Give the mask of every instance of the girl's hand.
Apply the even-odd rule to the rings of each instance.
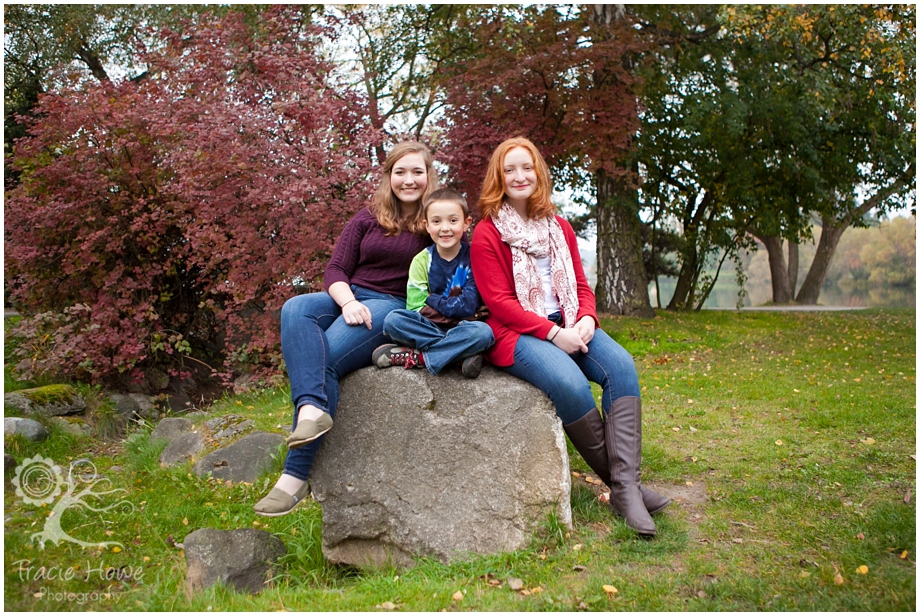
[[[585,345],[589,344],[594,337],[595,329],[595,323],[592,317],[584,316],[575,324],[574,329],[579,332],[581,338]]]
[[[572,354],[579,351],[585,353],[589,352],[587,346],[578,330],[575,328],[566,329],[561,327],[553,337],[551,342],[559,348],[568,354]]]
[[[341,307],[345,322],[349,325],[357,325],[364,324],[368,329],[372,329],[372,316],[369,309],[360,302],[356,300],[351,300]]]

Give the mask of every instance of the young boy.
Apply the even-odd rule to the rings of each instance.
[[[481,353],[494,343],[491,327],[475,319],[481,300],[470,268],[470,244],[463,240],[472,221],[466,201],[462,195],[450,189],[440,189],[431,194],[424,205],[425,224],[434,244],[421,251],[411,262],[407,290],[407,308],[390,312],[385,319],[383,331],[389,337],[405,346],[384,343],[372,353],[372,361],[379,369],[399,364],[407,368],[424,367],[434,376],[451,363],[462,360],[461,371],[466,378],[478,378],[483,360]]]

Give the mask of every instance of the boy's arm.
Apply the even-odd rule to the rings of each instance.
[[[461,265],[456,269],[450,288],[450,294],[447,298],[440,294],[433,294],[427,296],[426,304],[446,317],[461,319],[472,317],[481,303],[480,297],[473,278],[472,269],[467,265]]]
[[[414,257],[409,269],[409,274],[407,286],[407,294],[406,307],[408,310],[419,311],[426,305],[426,300],[429,296],[429,286],[428,273],[430,261],[430,255],[427,249],[424,249]]]

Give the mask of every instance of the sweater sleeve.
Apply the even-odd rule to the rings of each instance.
[[[430,255],[428,250],[424,249],[414,257],[409,269],[409,277],[407,287],[407,310],[419,311],[425,306],[426,300],[429,296],[429,277]]]
[[[344,282],[350,285],[352,276],[356,269],[360,259],[360,249],[363,236],[367,229],[362,210],[348,222],[340,235],[324,274],[324,286],[328,290],[330,286],[336,282]]]
[[[551,321],[523,309],[516,294],[510,256],[510,249],[501,239],[497,230],[490,221],[481,221],[474,232],[471,248],[472,265],[479,291],[490,312],[490,318],[510,330],[522,334],[529,334],[541,339],[545,338],[554,325]],[[502,250],[507,250],[509,254],[503,255]]]

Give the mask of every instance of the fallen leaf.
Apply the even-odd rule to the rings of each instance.
[[[872,437],[867,437],[865,440],[861,441],[863,443],[867,445],[872,445],[876,443],[875,439],[871,438]]]
[[[864,533],[861,532],[857,534],[856,537],[859,540],[864,540],[865,538],[865,537]]]
[[[523,596],[529,596],[531,593],[531,591],[526,589],[524,589],[520,591],[520,594]]]
[[[864,575],[868,574],[868,568],[866,565],[862,565],[856,569],[857,573]]]
[[[186,516],[183,520],[183,525],[187,526],[189,524],[188,519]]]
[[[743,542],[744,542],[742,538],[734,538],[736,539],[732,539],[732,543],[743,544]]]
[[[908,555],[908,551],[906,550],[905,550],[901,553],[900,558],[902,559],[906,559]]]
[[[583,544],[575,544],[572,549],[574,550],[572,551],[577,551],[583,548],[584,547]]]
[[[836,572],[834,579],[834,583],[837,585],[844,585],[845,581],[842,575],[838,572],[837,574]]]
[[[686,485],[690,487],[694,486],[692,481],[686,481],[685,484]]]
[[[903,500],[907,504],[909,504],[911,496],[911,491],[912,490],[908,489]]]
[[[386,610],[393,610],[397,607],[392,602],[388,601],[384,602],[379,607]]]
[[[805,579],[811,576],[811,573],[807,571],[801,571],[799,574],[799,578]]]
[[[542,587],[540,587],[538,586],[531,589],[531,593],[536,594],[542,593],[543,591]]]
[[[122,551],[120,547],[116,546],[112,549],[113,553],[118,553]]]
[[[462,591],[458,590],[452,595],[452,599],[455,601],[461,601],[464,597]]]
[[[706,592],[702,590],[701,590],[696,593],[698,598],[706,598],[707,596]]]
[[[508,578],[507,582],[510,589],[513,590],[521,590],[524,585],[522,580],[518,578]]]
[[[783,445],[783,441],[781,440],[776,440],[775,443],[777,446],[781,446]]]
[[[603,585],[602,587],[603,591],[609,595],[617,594],[619,590],[615,587],[611,585]]]
[[[574,565],[572,570],[579,572],[584,572],[588,570],[586,566],[580,565]]]
[[[678,427],[674,427],[673,426],[672,431],[679,432],[680,430],[680,428]]]

